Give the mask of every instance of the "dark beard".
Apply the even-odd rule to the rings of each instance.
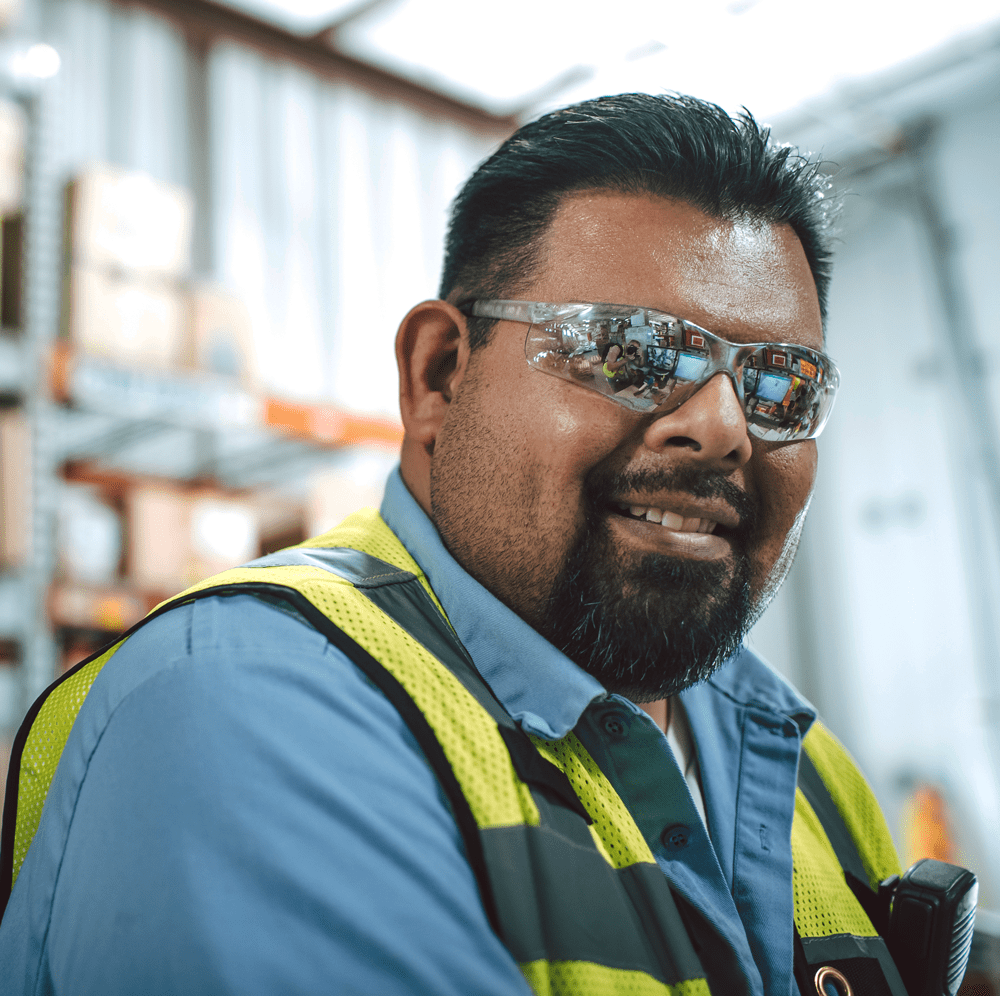
[[[754,504],[746,493],[718,474],[687,468],[668,474],[641,472],[599,477],[586,481],[586,527],[557,579],[539,631],[572,660],[612,691],[639,703],[660,700],[707,678],[736,651],[752,621],[752,569],[748,551],[754,528]],[[614,548],[605,523],[612,495],[662,490],[692,494],[699,498],[721,497],[733,507],[742,520],[739,529],[729,534],[733,542],[733,555],[722,562],[704,562],[652,553],[631,559]]]

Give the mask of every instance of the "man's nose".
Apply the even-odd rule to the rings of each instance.
[[[723,470],[733,470],[744,465],[751,458],[752,444],[743,410],[730,377],[721,372],[714,376],[674,412],[656,419],[648,427],[644,435],[645,446],[658,452],[680,448],[688,450],[696,461],[714,465]]]

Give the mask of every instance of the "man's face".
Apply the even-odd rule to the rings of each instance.
[[[815,477],[815,442],[774,444],[750,437],[731,380],[719,374],[676,411],[664,416],[631,412],[590,391],[529,367],[523,354],[527,325],[500,321],[489,344],[471,355],[435,441],[431,467],[431,509],[439,531],[454,556],[477,580],[610,688],[640,701],[657,699],[709,674],[732,650],[788,569]],[[566,197],[546,235],[542,266],[519,298],[548,302],[604,302],[648,307],[690,320],[733,342],[786,341],[822,349],[822,328],[815,286],[801,245],[790,227],[712,218],[682,201],[594,192]]]

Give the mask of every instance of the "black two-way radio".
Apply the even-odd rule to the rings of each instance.
[[[892,875],[872,890],[862,859],[848,828],[807,752],[801,754],[797,782],[817,815],[843,869],[845,879],[879,935],[866,948],[865,938],[838,945],[835,938],[803,941],[797,936],[796,975],[803,996],[905,996],[941,996],[956,996],[967,968],[972,944],[978,889],[976,875],[963,868],[933,859],[920,859],[900,876]]]
[[[906,987],[908,996],[955,996],[966,971],[973,937],[978,888],[977,877],[967,869],[932,859],[924,859],[915,863],[901,876],[893,876],[880,883],[877,900],[883,917],[885,941]]]

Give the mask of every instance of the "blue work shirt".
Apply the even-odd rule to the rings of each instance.
[[[180,606],[138,630],[97,677],[72,730],[0,930],[0,993],[98,996],[304,993],[524,996],[530,991],[510,955],[491,930],[447,802],[418,745],[396,711],[353,663],[284,605],[247,594],[207,598]],[[746,648],[709,681],[682,693],[700,765],[709,832],[702,823],[664,735],[642,710],[598,684],[471,578],[446,551],[433,525],[406,489],[396,471],[388,483],[381,514],[423,569],[478,668],[513,717],[532,733],[555,739],[574,728],[628,806],[671,884],[727,939],[752,994],[793,994],[790,836],[799,746],[815,714],[798,694]]]

